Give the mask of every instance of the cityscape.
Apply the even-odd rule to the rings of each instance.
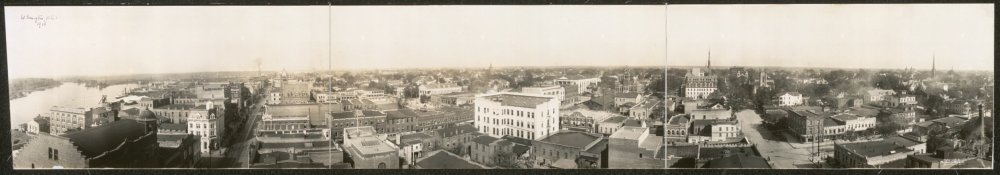
[[[385,7],[393,13],[381,13],[384,8],[354,7],[285,7],[266,12],[279,16],[265,19],[240,19],[224,13],[237,13],[246,9],[226,8],[206,13],[204,21],[230,20],[234,30],[218,36],[193,33],[171,37],[132,35],[109,39],[97,37],[108,33],[65,35],[76,40],[97,40],[108,48],[123,47],[141,51],[109,54],[109,58],[94,58],[89,61],[107,65],[130,64],[131,72],[118,69],[75,71],[57,69],[70,65],[56,64],[51,72],[16,67],[65,57],[64,53],[32,52],[35,47],[44,49],[75,46],[25,44],[13,49],[10,89],[14,169],[168,168],[209,169],[569,169],[665,169],[664,121],[666,116],[663,23],[662,18],[606,21],[599,18],[617,19],[632,16],[662,16],[662,6],[564,8],[560,7]],[[51,35],[74,22],[86,23],[92,19],[58,18],[40,30],[30,22],[11,29],[25,35],[14,40]],[[169,14],[197,11],[198,7],[175,8],[150,7],[146,13],[113,8],[99,13],[111,18],[116,14]],[[180,49],[192,52],[164,53],[177,59],[147,59],[161,64],[141,63],[115,56]],[[254,30],[256,22],[295,26],[321,24],[305,31],[322,31],[306,35],[294,28],[271,28],[265,32]],[[14,13],[62,16],[75,10],[93,12],[98,9],[76,8],[64,13],[45,8],[13,9]],[[371,23],[416,14],[451,15],[449,22],[423,17],[386,25]],[[179,20],[171,31],[214,31],[198,21]],[[468,9],[481,10],[483,15],[457,16]],[[489,27],[497,24],[524,27],[518,30]],[[377,28],[413,28],[418,30],[371,31]],[[140,19],[136,25],[154,34],[164,29],[145,28]],[[300,57],[278,57],[247,55],[243,52]],[[329,17],[332,22],[310,20],[318,16]],[[136,40],[164,48],[135,45]],[[588,44],[571,44],[550,41],[575,41]],[[118,52],[106,49],[95,54]],[[219,47],[210,51],[196,47]],[[535,14],[530,19],[519,13]],[[478,20],[467,24],[454,21]],[[186,42],[205,42],[192,46]],[[402,39],[384,36],[408,36]],[[496,21],[482,21],[486,16]],[[643,45],[619,43],[637,42]]]
[[[993,7],[988,4],[942,4],[836,5],[800,5],[511,6],[432,6],[130,7],[4,7],[8,37],[8,97],[13,169],[19,170],[84,169],[880,169],[993,169],[994,132]]]
[[[668,6],[668,51],[666,85],[667,121],[665,125],[667,168],[830,169],[993,169],[994,85],[992,38],[992,26],[987,5],[875,5],[839,6],[823,5],[733,5],[729,6],[687,5]],[[938,12],[952,14],[932,18],[927,16]],[[977,11],[968,13],[951,13],[963,10]],[[914,16],[899,19],[893,16]]]

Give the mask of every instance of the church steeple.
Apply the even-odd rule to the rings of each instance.
[[[708,52],[707,64],[706,68],[709,69],[711,68],[711,53],[710,48]]]
[[[932,54],[932,65],[931,76],[932,78],[935,77],[936,71],[936,54]]]

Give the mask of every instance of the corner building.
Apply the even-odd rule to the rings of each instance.
[[[541,95],[521,93],[501,92],[503,93],[497,93],[477,95],[475,101],[475,118],[474,126],[481,132],[494,137],[510,136],[533,140],[539,140],[555,133],[559,130],[559,110],[560,102],[556,96],[550,95]]]

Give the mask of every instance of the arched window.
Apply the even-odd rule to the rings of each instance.
[[[386,165],[383,161],[383,163],[379,163],[378,165],[378,169],[386,169]]]

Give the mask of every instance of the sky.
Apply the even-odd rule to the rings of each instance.
[[[255,71],[259,67],[266,71],[297,71],[336,70],[463,67],[558,66],[658,66],[666,63],[665,7],[661,6],[342,6],[338,7],[316,6],[238,6],[218,7],[176,6],[172,7],[5,7],[9,78],[39,77],[123,75],[130,74],[229,71]]]
[[[932,58],[936,58],[937,70],[993,70],[994,28],[994,10],[992,4],[900,4],[886,5],[870,4],[866,5],[669,5],[667,11],[667,64],[673,66],[705,66],[710,51],[712,66],[773,66],[796,67],[865,68],[904,68],[931,69]]]

